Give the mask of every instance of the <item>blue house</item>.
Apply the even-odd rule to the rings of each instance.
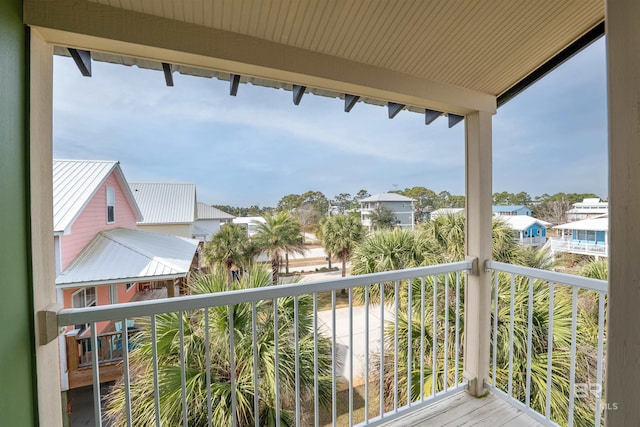
[[[553,228],[563,230],[563,237],[552,239],[552,251],[559,251],[598,256],[608,256],[608,215],[604,215],[597,218],[592,218],[559,225]]]
[[[523,246],[543,246],[546,242],[546,228],[552,224],[527,215],[522,215],[512,214],[510,215],[499,215],[498,217],[508,225],[509,227],[515,231],[518,242]]]
[[[507,216],[518,215],[524,215],[531,216],[531,209],[523,205],[508,205],[502,206],[500,205],[496,205],[492,207],[494,214]]]

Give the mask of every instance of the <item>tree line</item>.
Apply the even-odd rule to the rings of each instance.
[[[354,195],[347,193],[339,193],[330,199],[319,191],[310,191],[300,194],[289,194],[282,197],[275,207],[262,207],[258,205],[253,205],[249,207],[236,207],[224,205],[214,205],[218,208],[235,216],[262,216],[276,212],[289,212],[297,219],[303,231],[313,232],[318,226],[323,218],[332,214],[349,212],[360,207],[360,201],[372,194],[363,188]],[[493,205],[524,205],[532,208],[532,216],[556,225],[565,222],[565,214],[574,204],[586,198],[599,198],[595,193],[567,193],[561,192],[550,195],[546,193],[536,196],[532,196],[525,192],[513,193],[504,191],[493,193]],[[429,220],[429,213],[439,208],[465,208],[465,196],[452,194],[445,190],[437,193],[431,189],[421,186],[413,186],[402,190],[394,189],[388,191],[414,199],[415,215],[416,222],[423,222]]]

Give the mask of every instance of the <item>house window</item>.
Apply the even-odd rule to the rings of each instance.
[[[111,187],[107,187],[106,191],[107,207],[107,223],[110,224],[115,222],[115,189]]]
[[[133,286],[134,288],[135,283],[126,283],[126,291],[129,291]]]
[[[577,240],[584,241],[595,241],[596,239],[596,233],[595,231],[587,230],[577,230]]]
[[[89,287],[87,288],[83,288],[77,291],[72,294],[72,308],[78,308],[91,307],[96,306],[97,302],[96,295],[96,287]],[[89,328],[89,324],[82,324],[73,326],[77,329],[84,330]]]

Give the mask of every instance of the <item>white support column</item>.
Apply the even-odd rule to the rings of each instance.
[[[640,422],[640,336],[637,331],[640,327],[640,274],[637,261],[640,250],[640,166],[640,52],[638,45],[640,38],[640,2],[636,0],[608,0],[606,4],[609,141],[609,236],[611,244],[609,248],[609,283],[606,385],[603,406],[605,410],[606,424],[610,426],[639,426]]]
[[[492,139],[491,114],[484,112],[476,112],[466,116],[465,124],[466,140],[466,256],[478,259],[478,270],[469,274],[465,290],[465,370],[464,375],[469,383],[469,391],[472,395],[481,396],[485,393],[483,382],[488,378],[490,358],[490,341],[491,295],[490,274],[484,271],[484,261],[491,259],[492,211]]]
[[[52,170],[52,101],[53,71],[53,47],[45,42],[36,31],[30,30],[30,37],[30,159],[31,234],[34,312],[36,331],[39,330],[41,320],[35,313],[44,310],[57,301],[55,282],[55,255],[53,229]],[[60,372],[60,356],[57,339],[45,344],[38,342],[39,338],[35,337],[39,419],[41,425],[62,426],[62,414]]]

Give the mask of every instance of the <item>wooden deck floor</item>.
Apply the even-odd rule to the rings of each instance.
[[[465,392],[461,392],[425,408],[392,421],[383,426],[388,427],[459,426],[483,426],[492,427],[496,426],[513,427],[540,427],[544,425],[539,423],[518,409],[512,406],[504,400],[493,395],[478,399]]]

